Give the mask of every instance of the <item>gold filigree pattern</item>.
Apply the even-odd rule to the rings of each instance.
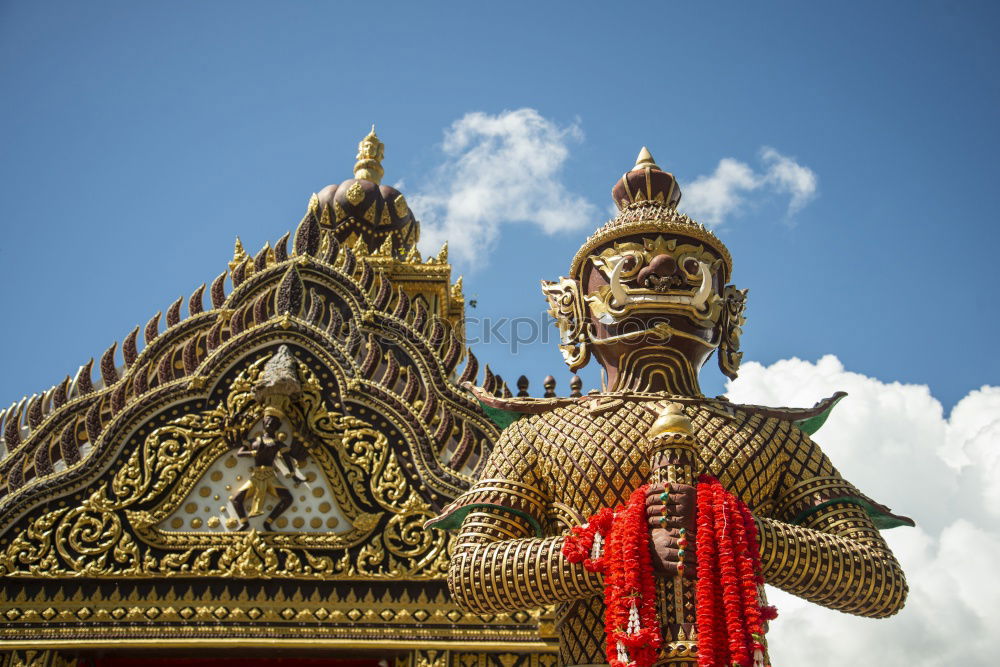
[[[199,590],[186,583],[171,583],[162,591],[142,589],[136,586],[110,587],[97,591],[78,585],[68,584],[51,600],[38,599],[24,590],[0,589],[0,606],[3,610],[0,643],[16,639],[25,627],[44,626],[39,638],[45,641],[71,641],[79,629],[66,626],[86,620],[95,638],[120,639],[120,631],[125,624],[138,623],[144,626],[135,639],[200,639],[205,641],[230,635],[232,626],[271,628],[269,638],[323,640],[334,642],[353,638],[396,643],[417,633],[424,642],[437,642],[446,648],[451,640],[482,643],[485,650],[514,642],[525,648],[544,649],[546,645],[535,642],[541,613],[519,611],[493,614],[485,625],[482,616],[461,610],[448,600],[444,588],[415,594],[390,588],[379,591],[345,588],[337,596],[281,587],[267,593],[248,583],[228,582],[215,591]],[[148,625],[155,620],[159,627]]]
[[[351,204],[356,205],[360,203],[364,199],[365,195],[363,188],[359,181],[355,181],[347,190],[346,197]]]
[[[0,554],[0,575],[9,576],[163,577],[177,576],[337,578],[441,577],[447,567],[445,533],[422,531],[422,524],[434,514],[407,481],[385,435],[363,419],[327,410],[318,378],[304,363],[299,366],[302,396],[286,408],[295,430],[311,435],[308,452],[321,466],[335,499],[353,526],[347,533],[287,532],[164,532],[157,526],[173,513],[215,460],[231,451],[262,415],[252,389],[268,356],[263,356],[232,380],[227,396],[215,408],[181,416],[152,431],[109,481],[101,484],[79,507],[59,509],[42,514]],[[348,549],[364,543],[354,559]],[[381,531],[376,533],[383,514],[387,517]],[[361,504],[372,506],[376,511],[362,511]]]

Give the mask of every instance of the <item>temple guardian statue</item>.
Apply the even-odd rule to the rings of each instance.
[[[649,543],[658,580],[656,593],[662,642],[655,664],[691,667],[700,663],[694,580],[697,575],[695,480],[707,474],[745,505],[758,535],[761,573],[765,582],[830,609],[874,618],[890,616],[902,608],[908,591],[903,572],[878,530],[911,522],[872,500],[843,477],[812,437],[843,394],[839,393],[808,410],[731,404],[724,396],[709,398],[701,393],[697,374],[714,352],[724,375],[735,379],[741,358],[740,341],[747,292],[731,285],[732,259],[727,248],[710,230],[675,210],[682,194],[673,176],[660,169],[644,147],[634,169],[620,178],[611,192],[620,213],[589,237],[570,262],[569,277],[541,284],[561,333],[561,353],[574,372],[594,357],[603,370],[605,390],[578,398],[500,398],[470,385],[484,406],[509,413],[513,422],[504,430],[474,486],[448,506],[431,524],[460,531],[450,568],[449,585],[454,599],[465,608],[483,613],[556,605],[561,665],[606,664],[604,582],[601,575],[563,555],[568,532],[605,508],[623,505],[634,490],[649,482],[673,481],[650,486],[647,506]],[[690,445],[690,459],[677,458],[661,445],[663,441]],[[767,656],[755,655],[753,665],[769,664]],[[664,468],[684,472],[664,477]]]

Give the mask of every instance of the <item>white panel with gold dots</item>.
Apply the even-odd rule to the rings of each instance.
[[[230,499],[249,478],[253,464],[253,456],[237,456],[235,449],[217,458],[176,510],[158,526],[165,532],[230,532],[239,529],[239,520]],[[272,522],[273,530],[280,532],[310,532],[345,533],[353,527],[337,505],[322,469],[308,456],[306,461],[299,463],[299,471],[308,480],[295,487],[292,477],[285,475],[283,461],[275,467],[276,481],[290,491],[293,497],[293,504]],[[269,495],[264,505],[264,513],[256,517],[249,517],[250,527],[263,532],[263,522],[276,504],[277,498]],[[262,432],[259,423],[246,441],[251,442]]]

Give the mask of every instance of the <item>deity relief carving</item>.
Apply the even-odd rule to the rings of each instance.
[[[259,359],[233,378],[225,398],[214,408],[173,418],[147,435],[110,479],[100,483],[79,506],[54,509],[39,516],[0,553],[0,576],[75,575],[97,577],[153,577],[202,575],[228,577],[365,578],[441,576],[447,566],[446,536],[428,534],[419,527],[434,513],[407,479],[384,433],[360,418],[330,410],[318,377],[284,347]],[[220,517],[213,508],[226,501],[227,482],[232,496],[231,515]],[[259,530],[252,522],[267,511]],[[291,478],[291,490],[277,477]],[[240,461],[254,465],[241,468]]]
[[[240,519],[239,529],[246,530],[249,526],[249,517],[263,515],[265,503],[269,497],[273,497],[278,501],[264,521],[263,526],[265,530],[272,530],[272,522],[293,504],[293,494],[278,480],[277,469],[277,459],[279,455],[287,468],[286,472],[297,488],[306,478],[300,473],[281,436],[286,435],[277,431],[281,422],[282,413],[275,408],[268,407],[264,409],[263,434],[256,437],[248,447],[240,450],[237,455],[253,457],[253,468],[249,478],[237,491],[231,500]]]

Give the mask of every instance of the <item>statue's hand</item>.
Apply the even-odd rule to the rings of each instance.
[[[678,565],[683,562],[682,575],[691,579],[696,577],[697,563],[695,549],[695,532],[696,488],[689,485],[671,483],[665,497],[665,486],[661,484],[650,485],[646,500],[648,524],[650,529],[650,546],[653,557],[654,570],[661,576],[675,577],[679,570]]]

